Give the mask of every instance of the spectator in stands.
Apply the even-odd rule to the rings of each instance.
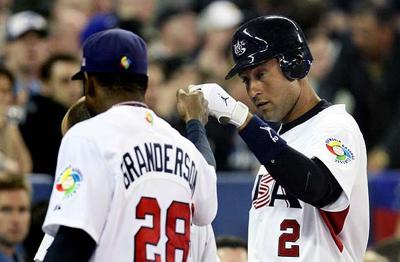
[[[150,0],[115,0],[115,12],[119,20],[118,25],[120,28],[136,33],[146,39],[147,41],[152,34],[151,30],[154,17],[156,13],[157,3],[160,1]]]
[[[35,255],[44,236],[44,234],[42,230],[42,226],[45,219],[46,214],[48,207],[48,200],[40,200],[40,201],[32,203],[31,214],[31,221],[29,230],[28,234],[23,242],[23,246],[25,251],[26,257],[26,261],[33,261]]]
[[[48,55],[47,36],[47,23],[45,19],[38,14],[31,11],[24,11],[13,15],[7,20],[7,26],[8,40],[6,48],[5,61],[6,65],[13,73],[16,77],[16,81],[17,103],[22,106],[26,104],[31,94],[37,94],[41,92],[41,87],[39,79],[39,73],[41,64],[46,60]]]
[[[330,39],[329,36],[325,30],[317,29],[308,32],[307,40],[308,40],[310,50],[314,58],[313,65],[310,70],[308,77],[317,93],[319,93],[321,80],[325,78],[326,76],[331,70],[336,58],[337,58],[338,48],[335,43],[335,42]]]
[[[239,238],[234,236],[222,236],[217,238],[217,249],[218,255],[220,259],[220,262],[246,262],[247,260],[247,246],[246,242]]]
[[[14,98],[12,87],[14,83],[14,78],[11,72],[7,68],[0,66],[0,171],[10,172],[20,174],[28,174],[32,168],[32,162],[30,154],[23,140],[19,129],[17,123],[20,119],[20,116],[18,108],[13,106]]]
[[[170,62],[169,67],[173,66],[173,61],[179,60],[188,61],[193,61],[195,55],[198,50],[200,40],[196,24],[196,15],[189,7],[183,6],[184,7],[177,6],[179,7],[167,7],[160,12],[157,18],[156,26],[159,30],[159,37],[150,42],[149,49],[149,53],[150,57],[163,60],[163,62]],[[167,77],[169,75],[167,71]]]
[[[161,63],[157,61],[150,61],[148,68],[148,72],[149,76],[148,85],[145,95],[145,100],[147,105],[157,114],[161,116],[163,112],[159,109],[163,104],[163,99],[162,95],[163,85],[165,78]]]
[[[33,173],[41,173],[54,175],[56,164],[58,149],[62,138],[59,130],[59,126],[68,107],[76,101],[82,94],[82,90],[81,86],[70,79],[73,74],[79,67],[79,62],[76,57],[66,54],[60,54],[51,56],[42,67],[41,74],[41,78],[43,82],[43,95],[37,95],[33,96],[27,107],[27,111],[26,120],[20,126],[22,134],[31,153],[33,164]]]
[[[51,15],[56,15],[58,14],[60,10],[67,9],[73,9],[77,11],[82,12],[89,16],[90,14],[91,16],[93,0],[53,0],[52,7],[50,11]]]
[[[198,56],[197,60],[200,69],[206,77],[206,82],[212,82],[223,83],[225,74],[231,67],[230,49],[231,45],[231,38],[236,28],[243,21],[243,15],[236,5],[229,1],[222,0],[211,2],[200,14],[198,20],[199,30],[202,36],[203,44]]]
[[[52,16],[49,25],[49,41],[52,54],[53,53],[66,53],[75,55],[80,53],[80,34],[82,30],[85,26],[88,20],[88,15],[80,10],[69,7],[62,7],[53,9]]]
[[[364,136],[369,154],[370,170],[377,168],[370,165],[379,161],[373,160],[371,152],[378,148],[383,148],[389,155],[390,160],[385,167],[400,168],[400,157],[397,157],[397,161],[393,161],[395,153],[400,154],[397,141],[390,132],[397,132],[396,138],[400,137],[400,131],[394,129],[397,124],[395,117],[400,110],[400,79],[398,75],[400,68],[400,39],[394,21],[396,11],[388,6],[378,7],[372,4],[362,3],[353,10],[351,21],[351,37],[344,42],[340,53],[332,70],[321,83],[320,96],[333,101],[340,90],[347,92],[354,101],[352,113]],[[352,105],[347,104],[350,111]]]
[[[1,1],[0,2],[0,63],[2,63],[4,58],[4,54],[6,39],[7,35],[6,28],[6,22],[11,15],[11,11],[10,8],[12,4],[12,0],[5,0]]]
[[[155,17],[158,1],[152,0],[117,0],[113,2],[113,9],[109,10],[106,12],[94,13],[94,14],[83,29],[81,33],[81,44],[92,34],[98,32],[108,29],[115,28],[121,28],[135,33],[148,40],[152,37],[155,32],[153,25],[153,21]],[[107,9],[107,4],[103,2],[103,7],[97,6],[102,3],[100,1],[96,1],[94,9]]]
[[[77,101],[83,94],[81,85],[75,81],[72,81],[70,77],[76,69],[80,67],[79,60],[75,56],[63,53],[59,53],[52,56],[48,60],[42,67],[41,74],[40,76],[43,83],[43,95],[51,98],[55,101],[67,108]]]
[[[30,220],[31,189],[29,183],[24,176],[18,176],[14,174],[6,172],[2,172],[0,175],[0,262],[21,262],[25,261],[24,255],[21,246],[19,246],[26,236],[28,232]]]

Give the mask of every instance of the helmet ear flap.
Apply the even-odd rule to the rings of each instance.
[[[290,54],[288,57],[284,57],[288,55],[283,54],[279,55],[278,58],[279,64],[282,71],[286,78],[291,81],[297,80],[303,78],[307,75],[309,71],[311,66],[311,62],[307,59],[305,59],[303,53],[298,53],[292,58],[290,58]]]

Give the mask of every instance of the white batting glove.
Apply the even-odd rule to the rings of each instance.
[[[189,86],[189,90],[190,92],[198,90],[202,92],[204,97],[208,102],[208,106],[210,114],[216,118],[219,123],[226,124],[230,123],[236,126],[236,127],[240,127],[245,121],[247,117],[249,110],[247,106],[239,101],[237,101],[228,94],[222,87],[215,83],[206,83],[208,84],[192,85]]]

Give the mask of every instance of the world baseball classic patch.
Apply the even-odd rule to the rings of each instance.
[[[351,150],[342,143],[339,139],[334,138],[330,138],[325,141],[326,145],[326,147],[335,157],[335,162],[344,164],[348,163],[353,160],[354,160],[354,155]]]
[[[67,167],[58,177],[56,181],[56,190],[64,195],[64,199],[67,198],[71,197],[77,193],[80,187],[82,180],[82,176],[79,170],[71,167]]]

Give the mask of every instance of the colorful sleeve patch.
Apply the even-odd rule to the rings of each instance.
[[[340,163],[346,164],[347,163],[354,159],[354,155],[351,150],[347,147],[339,140],[335,138],[330,138],[325,141],[327,149],[335,156],[335,162]]]
[[[150,124],[153,125],[154,121],[154,119],[151,113],[150,112],[146,112],[145,120]]]
[[[82,181],[82,176],[80,173],[80,171],[71,167],[68,167],[60,174],[56,181],[56,190],[59,192],[63,193],[64,197],[64,198],[68,198],[76,194],[79,188]]]

